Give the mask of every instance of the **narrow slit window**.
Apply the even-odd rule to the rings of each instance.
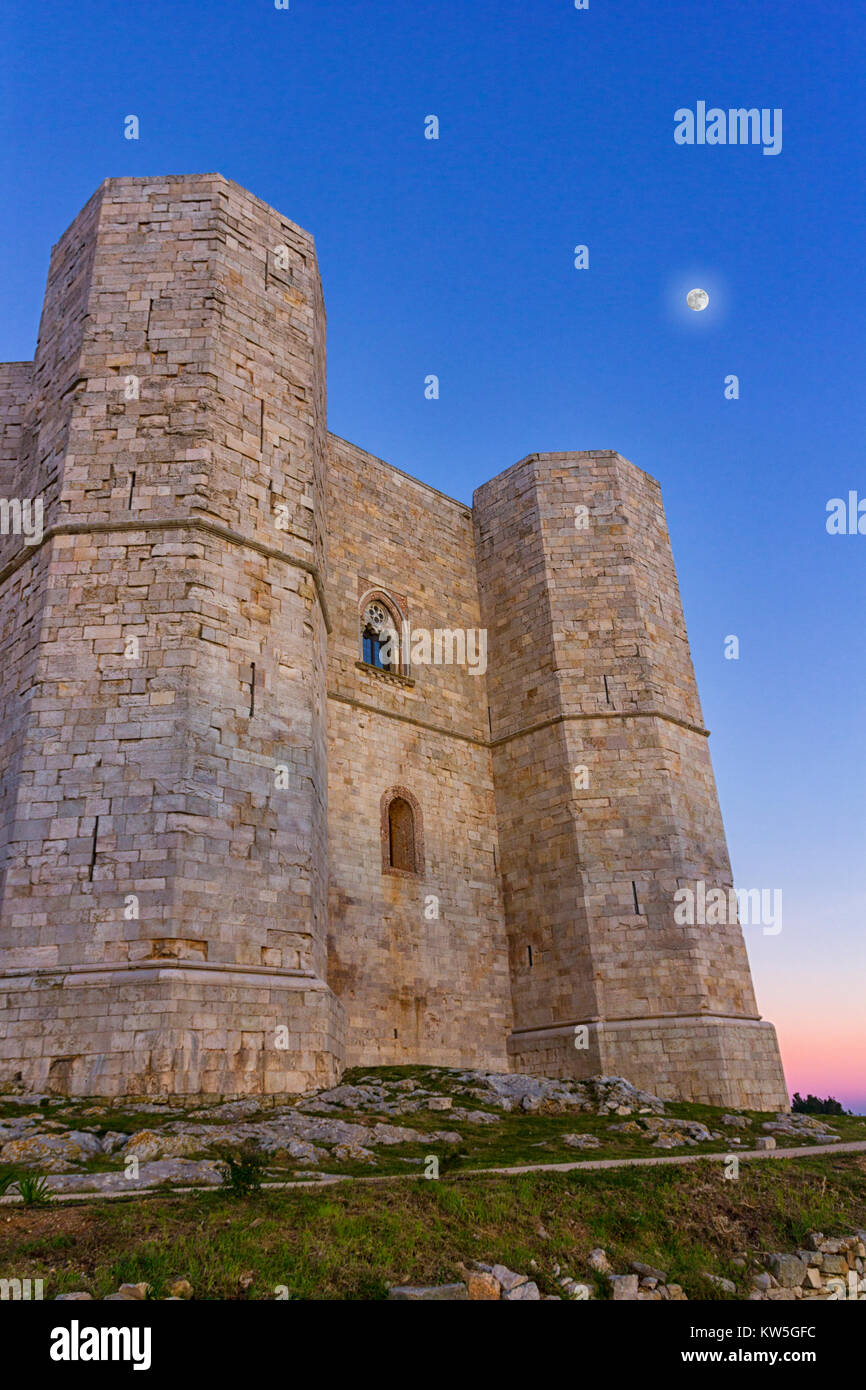
[[[88,876],[88,881],[93,881],[97,853],[99,822],[98,814],[95,818],[92,838],[91,855]]]

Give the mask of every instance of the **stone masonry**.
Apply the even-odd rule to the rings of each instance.
[[[677,925],[672,894],[697,882],[728,889],[731,873],[658,483],[612,451],[531,455],[477,490],[472,510],[326,431],[325,316],[313,238],[221,175],[106,180],[53,249],[35,362],[0,365],[0,679],[4,701],[0,814],[0,1086],[87,1095],[286,1094],[333,1083],[346,1065],[425,1063],[581,1077],[613,1071],[662,1096],[767,1109],[788,1107],[775,1032],[758,1014],[740,926]],[[16,526],[16,505],[41,500],[41,534]],[[373,655],[367,639],[398,635],[397,653]]]

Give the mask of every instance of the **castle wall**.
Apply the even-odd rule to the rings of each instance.
[[[79,279],[86,308],[67,433],[58,479],[60,533],[45,542],[50,564],[39,641],[38,688],[25,729],[15,822],[10,835],[1,954],[9,996],[0,1051],[12,1064],[29,1047],[28,1081],[79,1091],[290,1091],[336,1079],[342,1060],[342,1012],[324,982],[327,900],[324,552],[324,314],[312,238],[218,175],[191,179],[109,181],[102,189],[89,279]],[[36,985],[64,992],[38,1019],[21,993],[29,967],[50,968]],[[48,316],[44,341],[52,344],[65,331]],[[49,371],[46,396],[66,385]]]
[[[505,1041],[510,1019],[510,993],[496,851],[496,823],[489,750],[485,676],[456,665],[413,665],[409,680],[363,668],[359,662],[359,605],[370,588],[381,588],[399,599],[413,630],[480,628],[470,510],[332,435],[329,490],[329,597],[334,626],[329,657],[330,833],[331,892],[328,979],[346,1007],[348,1064],[426,1063],[507,1068]],[[423,819],[424,873],[418,878],[383,873],[380,816],[381,796],[394,786],[403,786],[417,798]]]
[[[739,1105],[759,1093],[766,1108],[787,1103],[773,1030],[761,1032],[740,925],[679,925],[674,918],[676,889],[703,881],[710,887],[730,887],[730,869],[658,484],[617,454],[535,455],[477,491],[476,507],[482,611],[492,631],[490,688],[494,765],[514,987],[515,1027],[508,1045],[514,1064],[581,1075],[614,1070],[665,1095]],[[527,566],[514,563],[519,551],[528,555]]]
[[[36,576],[45,556],[33,555],[32,548],[13,532],[14,513],[9,512],[9,535],[0,535],[0,576],[7,570],[5,582],[0,582],[0,907],[2,911],[2,871],[9,820],[14,813],[23,715],[29,696],[37,652],[44,579]],[[0,499],[19,499],[19,463],[23,442],[23,430],[32,393],[33,363],[0,364]]]
[[[52,250],[34,363],[5,364],[2,369],[2,444],[0,448],[0,496],[30,507],[30,526],[35,519],[32,504],[41,502],[43,532],[60,521],[61,474],[71,422],[82,383],[79,373],[102,190],[91,198]],[[18,921],[5,907],[16,820],[20,798],[25,819],[27,794],[22,787],[27,734],[41,695],[37,672],[41,651],[42,629],[49,588],[51,544],[29,544],[27,536],[11,524],[8,533],[0,536],[0,693],[2,697],[2,780],[0,784],[0,908],[6,928],[0,934],[0,954],[12,943],[9,938]],[[30,945],[45,957],[44,948],[34,940]]]

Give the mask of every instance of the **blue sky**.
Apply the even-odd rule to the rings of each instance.
[[[738,887],[782,888],[784,931],[773,938],[747,928],[761,1010],[778,1024],[791,1088],[831,1091],[866,1113],[866,891],[864,887],[864,536],[828,536],[825,504],[855,488],[866,499],[861,268],[864,216],[862,74],[866,20],[851,0],[787,5],[757,0],[698,6],[694,0],[593,0],[584,12],[566,0],[293,0],[287,13],[268,0],[94,0],[54,6],[4,0],[0,29],[3,50],[0,359],[32,357],[50,247],[104,176],[221,171],[315,233],[329,316],[329,422],[332,429],[458,498],[532,450],[615,448],[661,480]],[[707,104],[783,109],[783,151],[772,158],[754,146],[676,146],[675,109]],[[702,315],[684,308],[685,291],[700,284],[712,295]],[[123,118],[134,112],[142,124],[138,143],[123,139]],[[740,636],[740,660],[723,659],[726,635]],[[589,270],[573,269],[574,245],[589,246]],[[723,399],[727,374],[740,377],[740,400]],[[424,140],[426,115],[440,117],[440,140]],[[424,378],[440,376],[440,400],[424,399]]]

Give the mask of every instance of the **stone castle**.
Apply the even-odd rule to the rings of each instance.
[[[666,1097],[777,1110],[789,1104],[774,1030],[758,1013],[740,925],[677,925],[672,896],[683,885],[731,886],[731,872],[658,483],[613,451],[533,454],[479,488],[471,509],[326,431],[324,305],[312,236],[221,175],[107,179],[53,248],[35,362],[0,366],[2,789],[0,793],[0,1087],[84,1095],[284,1094],[335,1082],[344,1066],[419,1063],[576,1076],[615,1072]]]

